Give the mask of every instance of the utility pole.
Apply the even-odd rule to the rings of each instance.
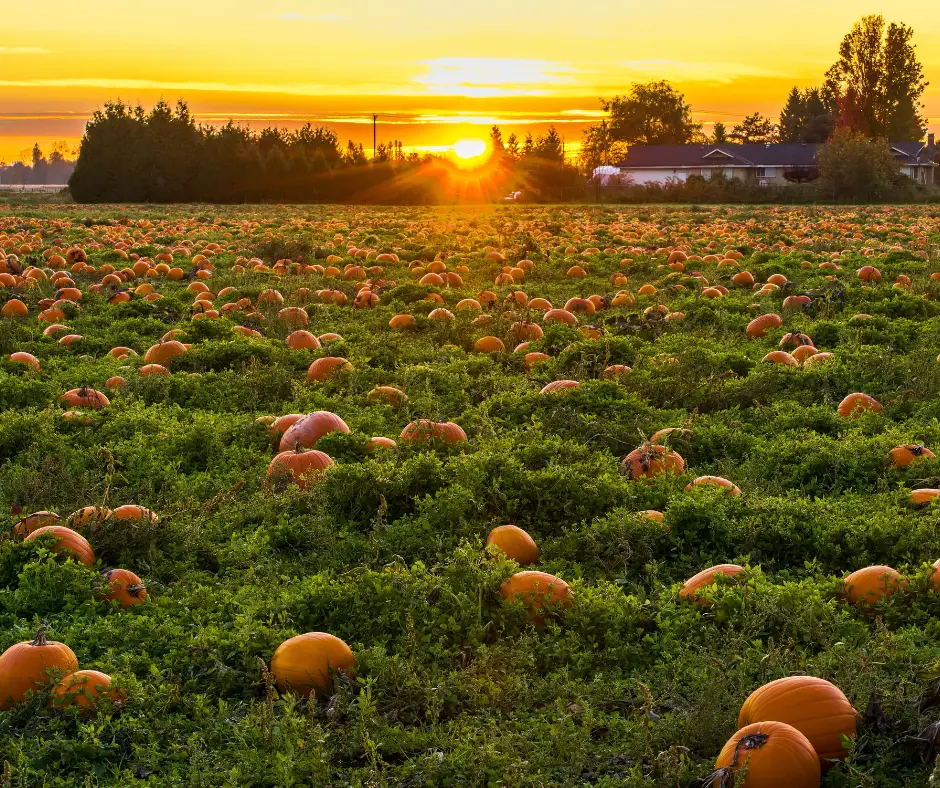
[[[377,134],[376,127],[378,114],[373,114],[373,162],[375,162],[377,153]]]

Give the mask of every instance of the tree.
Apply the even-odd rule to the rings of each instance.
[[[905,182],[888,143],[883,140],[873,140],[863,133],[847,128],[838,128],[831,141],[821,147],[818,155],[820,176],[819,182],[823,193],[835,199],[846,199],[866,201],[884,199]]]
[[[525,139],[522,150],[522,155],[524,159],[532,155],[535,145],[534,139],[532,133],[528,132]]]
[[[719,121],[714,124],[713,133],[711,140],[712,144],[724,144],[729,142],[729,139],[725,124]]]
[[[518,159],[520,156],[519,142],[516,134],[512,133],[506,140],[506,153],[513,159]]]
[[[635,144],[653,145],[658,144],[686,144],[700,134],[701,125],[692,121],[690,108],[683,95],[675,90],[667,81],[633,84],[628,95],[615,97],[609,101],[602,101],[603,108],[609,115],[608,122],[612,140]]]
[[[852,129],[870,137],[880,137],[894,141],[917,141],[922,139],[926,126],[920,111],[923,107],[919,100],[928,84],[924,79],[923,70],[911,41],[914,31],[907,25],[892,23],[886,27],[884,17],[870,14],[857,22],[841,43],[838,60],[826,73],[826,88],[832,95],[838,107],[837,125]]]
[[[825,89],[809,88],[803,91],[794,86],[780,115],[779,129],[781,141],[791,143],[823,143],[830,138],[835,126],[835,115],[836,106],[831,96]]]
[[[540,136],[536,141],[533,149],[530,155],[539,158],[560,163],[564,162],[564,143],[557,131],[556,126],[550,126],[545,135]]]
[[[756,112],[746,117],[743,122],[734,126],[728,138],[740,143],[774,143],[779,141],[779,133],[777,128],[770,119]]]
[[[490,135],[491,149],[494,155],[498,155],[503,153],[505,149],[501,129],[495,124],[491,129]]]

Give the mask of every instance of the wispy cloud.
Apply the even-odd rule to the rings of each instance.
[[[0,46],[0,55],[29,55],[50,54],[50,50],[38,47],[20,47]]]
[[[529,96],[550,95],[557,88],[575,84],[574,74],[577,70],[570,64],[546,60],[499,58],[440,58],[422,62],[427,71],[412,80],[434,95],[450,95],[483,98],[506,96]]]
[[[741,77],[780,77],[785,75],[750,65],[730,62],[707,62],[685,61],[670,59],[647,59],[621,62],[620,66],[630,72],[648,77],[665,79],[680,82],[702,82],[728,84]]]

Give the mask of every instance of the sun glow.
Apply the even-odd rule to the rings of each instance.
[[[462,139],[451,145],[451,150],[460,162],[464,164],[480,158],[484,155],[487,149],[486,143],[480,139]]]

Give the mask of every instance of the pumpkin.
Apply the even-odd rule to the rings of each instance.
[[[431,420],[422,419],[409,423],[402,431],[399,437],[399,441],[406,443],[414,444],[423,443],[431,441],[437,437],[437,424]]]
[[[408,401],[408,397],[404,392],[397,388],[392,386],[378,386],[370,391],[367,397],[370,402],[386,402],[390,404],[398,406]]]
[[[12,353],[8,358],[8,362],[23,364],[31,368],[36,372],[40,372],[40,362],[35,356],[29,353],[20,351]]]
[[[910,444],[896,447],[889,452],[889,460],[898,468],[906,467],[917,460],[923,458],[935,458],[934,453],[922,444]]]
[[[315,360],[309,367],[307,373],[307,378],[308,382],[324,381],[337,372],[343,370],[351,370],[352,366],[345,358],[339,357],[326,357]]]
[[[837,410],[839,415],[845,417],[858,418],[866,412],[882,413],[883,407],[878,401],[866,394],[862,393],[854,393],[846,396],[839,404]]]
[[[932,501],[940,497],[940,489],[930,488],[921,488],[911,491],[911,500],[914,505],[927,505]]]
[[[285,340],[288,347],[293,350],[305,349],[314,350],[320,348],[321,344],[315,335],[303,329],[298,329],[289,334]]]
[[[760,338],[765,336],[768,330],[782,326],[782,317],[774,313],[768,313],[760,316],[751,320],[746,329],[746,335],[750,338]]]
[[[776,350],[765,355],[762,359],[762,361],[786,366],[795,367],[799,366],[799,361],[792,355],[786,351]]]
[[[846,577],[843,581],[842,586],[843,592],[850,603],[865,607],[870,607],[883,598],[893,595],[897,591],[907,586],[906,580],[895,570],[889,566],[877,565],[857,570]]]
[[[166,366],[173,360],[186,352],[187,348],[182,342],[175,340],[169,340],[171,341],[161,342],[149,348],[144,357],[145,363]]]
[[[79,561],[89,567],[93,565],[95,560],[94,552],[90,544],[81,534],[64,526],[50,525],[36,529],[26,536],[25,541],[33,541],[45,535],[52,535],[55,539],[55,543],[51,548],[55,553],[66,552],[70,553]]]
[[[332,672],[337,671],[352,675],[356,665],[356,660],[349,646],[342,640],[330,634],[321,632],[313,632],[295,636],[281,643],[275,651],[271,661],[271,671],[280,692],[292,691],[305,697],[313,693],[327,695],[332,692],[333,682]]]
[[[161,364],[146,364],[140,368],[139,373],[142,376],[151,376],[160,377],[169,376],[170,374],[169,370]]]
[[[555,608],[567,609],[572,605],[574,595],[567,583],[557,577],[547,573],[529,570],[513,574],[501,587],[500,592],[502,597],[507,600],[520,600],[525,605],[534,624],[541,627],[544,623],[547,612]]]
[[[467,438],[465,431],[457,424],[453,422],[445,422],[436,424],[436,436],[448,444],[455,444],[461,442],[465,442]]]
[[[521,565],[527,565],[537,562],[539,557],[539,550],[534,540],[526,531],[514,525],[502,525],[492,529],[487,538],[487,546],[494,545],[508,557]]]
[[[627,377],[633,370],[628,366],[620,364],[614,364],[605,368],[601,375],[602,379],[613,380]]]
[[[333,464],[333,460],[323,452],[316,450],[304,451],[299,444],[292,450],[282,451],[270,463],[266,474],[269,482],[280,482],[296,484],[298,488],[302,490],[318,480],[327,467]]]
[[[366,451],[373,452],[382,449],[392,449],[397,448],[397,443],[392,439],[380,436],[376,436],[371,438],[366,445]]]
[[[543,322],[547,323],[556,322],[571,325],[578,325],[578,319],[576,315],[564,309],[553,308],[545,312],[542,318]]]
[[[20,642],[5,650],[0,657],[0,710],[6,710],[25,700],[28,692],[37,690],[49,681],[51,673],[66,676],[78,670],[78,661],[73,651],[67,645],[46,639],[47,625],[44,621],[33,640]]]
[[[319,411],[309,414],[297,420],[286,429],[279,443],[279,451],[286,452],[300,448],[304,449],[313,448],[321,438],[333,432],[349,434],[349,428],[342,418],[332,412],[324,411]]]
[[[804,369],[829,360],[833,358],[833,354],[828,352],[821,352],[817,353],[814,353],[808,356],[803,362]]]
[[[63,404],[72,407],[81,407],[99,410],[109,406],[110,402],[106,395],[84,385],[77,389],[73,389],[60,396],[59,399]]]
[[[664,473],[680,474],[685,470],[685,461],[678,453],[658,444],[648,442],[626,455],[620,465],[621,472],[631,480],[650,479]]]
[[[795,728],[782,722],[770,721],[754,723],[741,729],[725,744],[716,762],[716,772],[705,782],[716,787],[723,786],[738,788],[819,788],[821,777],[821,768],[818,756],[807,738]],[[733,777],[741,768],[746,768],[746,776],[743,782]]]
[[[123,690],[116,688],[112,689],[112,678],[101,671],[86,669],[74,671],[61,680],[53,687],[49,705],[55,708],[64,708],[74,706],[90,711],[106,695],[116,705],[122,704],[126,699],[126,694]]]
[[[879,269],[870,265],[866,265],[857,270],[856,272],[858,279],[864,282],[872,282],[877,283],[882,280],[882,275]]]
[[[658,523],[663,523],[664,519],[664,514],[657,510],[645,510],[637,512],[638,516],[644,517]]]
[[[726,489],[730,496],[735,497],[741,495],[741,490],[729,480],[725,478],[717,476],[700,476],[686,486],[684,491],[690,491],[698,486],[715,486]]]
[[[580,387],[580,383],[572,380],[557,380],[547,384],[540,390],[539,394],[545,394],[578,388]]]
[[[824,768],[831,766],[833,761],[845,759],[847,752],[841,738],[855,739],[858,714],[838,687],[826,680],[810,676],[791,676],[772,681],[756,690],[747,698],[740,711],[737,724],[742,728],[754,723],[772,721],[783,722],[797,729],[808,739],[816,752]]]
[[[304,418],[304,414],[287,414],[277,418],[269,417],[271,419],[268,432],[275,445],[279,445],[281,439],[284,433],[294,424],[298,421]]]
[[[406,314],[397,314],[389,322],[389,327],[393,329],[402,329],[411,328],[416,325],[416,320],[412,315]]]
[[[6,302],[0,310],[0,316],[7,318],[16,318],[28,316],[28,308],[23,301],[14,298]]]
[[[117,600],[122,608],[126,608],[144,603],[148,597],[146,587],[141,578],[131,571],[123,569],[110,569],[103,574],[102,578],[107,587],[98,597],[103,600]]]
[[[70,527],[77,529],[84,525],[92,523],[98,523],[110,518],[112,514],[110,509],[93,505],[88,505],[68,516],[67,521]]]
[[[126,520],[140,522],[148,522],[152,524],[157,524],[160,518],[152,511],[142,506],[130,504],[126,504],[117,507],[111,512],[113,520]]]
[[[59,523],[60,519],[58,515],[52,512],[46,511],[39,511],[24,517],[15,524],[13,530],[14,535],[18,537],[24,537],[37,529]]]
[[[503,353],[506,349],[504,343],[499,338],[491,336],[485,336],[478,340],[474,344],[474,351],[484,353]]]
[[[716,575],[733,576],[744,572],[745,568],[735,564],[721,564],[702,570],[687,581],[678,592],[680,597],[704,606],[711,605],[708,600],[698,596],[700,590],[715,583]]]

